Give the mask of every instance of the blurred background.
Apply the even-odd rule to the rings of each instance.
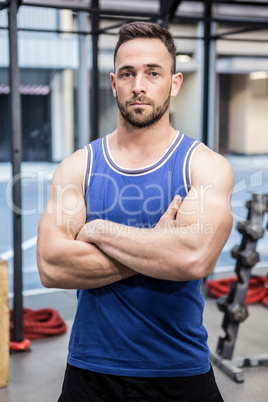
[[[267,1],[182,1],[138,0],[131,2],[120,0],[82,0],[72,1],[46,0],[42,1],[28,0],[18,2],[17,27],[19,78],[19,89],[21,104],[21,175],[12,179],[12,120],[10,96],[9,37],[8,2],[0,0],[0,25],[0,193],[1,199],[0,256],[9,263],[10,279],[10,293],[13,289],[13,244],[12,213],[16,203],[12,197],[13,182],[21,182],[22,253],[23,287],[25,291],[41,288],[35,259],[37,226],[47,201],[49,183],[56,167],[61,160],[85,144],[114,130],[116,126],[117,106],[110,88],[109,74],[113,69],[113,52],[119,26],[125,22],[136,20],[152,21],[168,27],[174,36],[177,47],[177,71],[181,71],[185,79],[178,98],[172,99],[170,119],[174,127],[191,137],[204,142],[211,148],[227,157],[234,168],[236,183],[232,202],[235,220],[232,234],[218,262],[215,272],[231,271],[235,265],[229,251],[242,237],[235,229],[237,221],[246,218],[245,201],[250,199],[252,192],[268,193],[268,5]],[[268,259],[267,234],[259,242],[261,260],[258,266],[266,266]]]
[[[18,342],[24,341],[23,322],[23,306],[36,309],[51,307],[56,308],[67,323],[68,330],[64,336],[35,341],[31,345],[33,353],[16,354],[10,357],[10,382],[8,387],[0,390],[0,402],[30,401],[49,402],[56,400],[60,392],[66,360],[69,334],[76,308],[76,292],[42,288],[36,262],[37,227],[47,202],[50,182],[56,168],[64,158],[91,141],[112,132],[116,128],[117,106],[110,87],[109,73],[113,71],[113,53],[119,27],[126,22],[139,20],[155,22],[169,29],[173,34],[177,47],[177,71],[183,72],[184,80],[179,96],[171,101],[170,119],[173,127],[193,138],[201,141],[230,160],[235,174],[235,185],[231,203],[234,219],[232,233],[221,254],[211,277],[217,279],[234,276],[236,261],[231,254],[232,247],[241,244],[241,236],[236,225],[247,218],[246,202],[256,193],[268,204],[268,0],[137,0],[133,1],[121,0],[0,0],[0,270],[8,272],[8,303],[14,312],[14,339]],[[251,315],[240,333],[236,354],[246,356],[245,384],[238,386],[214,366],[215,375],[225,402],[263,402],[267,400],[267,355],[262,355],[267,349],[267,311],[260,302],[249,307]],[[216,303],[204,289],[205,305],[204,322],[209,334],[209,347],[214,350],[219,335],[222,316],[217,309]],[[267,275],[268,255],[267,212],[262,217],[264,236],[257,241],[258,262],[252,268],[252,275]],[[250,367],[248,355],[265,356],[256,364],[263,367]],[[1,337],[0,346],[5,346],[7,357],[9,353],[9,344]],[[1,321],[5,316],[0,313],[0,338],[4,333]],[[9,332],[9,311],[5,311],[8,317],[6,331]],[[7,308],[6,299],[2,297],[2,307]],[[244,278],[249,265],[243,271]],[[235,343],[236,335],[231,340]]]

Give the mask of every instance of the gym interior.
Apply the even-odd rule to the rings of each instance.
[[[138,20],[154,22],[172,31],[177,48],[177,71],[182,72],[184,79],[179,96],[171,101],[170,118],[172,125],[191,137],[204,143],[227,158],[233,167],[235,178],[232,206],[234,221],[232,232],[211,275],[204,280],[202,291],[205,300],[204,323],[209,335],[208,339],[215,376],[225,402],[266,402],[268,395],[268,128],[268,1],[233,0],[138,0],[134,3],[122,0],[0,0],[0,184],[1,202],[0,215],[2,222],[0,233],[0,402],[49,402],[57,400],[61,390],[68,349],[69,336],[76,309],[76,290],[45,289],[41,284],[36,263],[36,245],[38,224],[47,202],[50,182],[56,168],[65,157],[86,144],[114,130],[116,126],[116,105],[110,86],[109,74],[113,69],[113,51],[119,27],[124,23]]]

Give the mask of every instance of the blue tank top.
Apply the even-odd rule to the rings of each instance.
[[[100,288],[88,290],[77,290],[78,299],[77,310],[71,333],[69,345],[68,363],[77,367],[101,373],[126,376],[157,377],[192,376],[205,373],[210,369],[207,333],[203,325],[203,315],[204,301],[200,289],[202,281],[173,281],[157,279],[140,274]],[[190,188],[190,162],[193,151],[201,144],[179,132],[171,146],[155,164],[138,169],[123,169],[114,162],[109,151],[108,137],[101,138],[86,146],[87,160],[85,171],[85,200],[87,211],[87,221],[99,218],[141,228],[153,228],[167,208],[173,197],[177,194],[184,198]]]

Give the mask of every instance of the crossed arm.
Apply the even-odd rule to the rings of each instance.
[[[135,275],[135,272],[107,255],[95,245],[82,241],[76,240],[77,234],[86,221],[86,210],[83,192],[83,175],[85,163],[85,150],[79,150],[61,163],[57,169],[51,182],[49,199],[48,204],[41,219],[38,227],[37,250],[37,262],[40,278],[43,286],[50,288],[77,289],[87,289],[100,287],[120,280]]]
[[[232,216],[230,208],[230,199],[233,182],[232,170],[227,161],[205,147],[201,147],[195,152],[192,164],[192,188],[182,204],[180,198],[175,198],[154,229],[138,229],[103,220],[97,220],[84,224],[86,215],[81,184],[76,179],[83,176],[77,174],[80,164],[82,169],[84,158],[81,150],[60,166],[53,180],[49,203],[39,225],[38,246],[38,263],[41,280],[44,285],[50,287],[75,288],[92,288],[106,285],[139,273],[161,279],[176,280],[192,280],[205,277],[213,270],[220,253],[229,236],[232,225]],[[64,193],[61,201],[58,201],[56,187],[71,182],[75,185]],[[79,166],[75,169],[70,169],[70,166]],[[59,215],[62,222],[57,222]]]

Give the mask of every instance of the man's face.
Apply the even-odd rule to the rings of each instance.
[[[172,66],[172,60],[170,55],[164,44],[159,39],[144,39],[140,38],[131,40],[122,44],[117,53],[115,64],[115,74],[111,74],[111,79],[114,96],[116,97],[120,114],[123,124],[130,128],[140,128],[152,126],[160,120],[168,112],[172,87],[173,77],[171,72]]]
[[[166,112],[168,110],[170,102],[170,94],[163,103],[157,104],[145,96],[141,95],[134,95],[130,100],[125,102],[117,96],[117,100],[118,108],[120,112],[122,117],[125,121],[127,125],[128,124],[134,128],[141,128],[148,127],[158,122]],[[151,106],[150,109],[145,107],[147,106]],[[137,107],[132,107],[135,103]]]

